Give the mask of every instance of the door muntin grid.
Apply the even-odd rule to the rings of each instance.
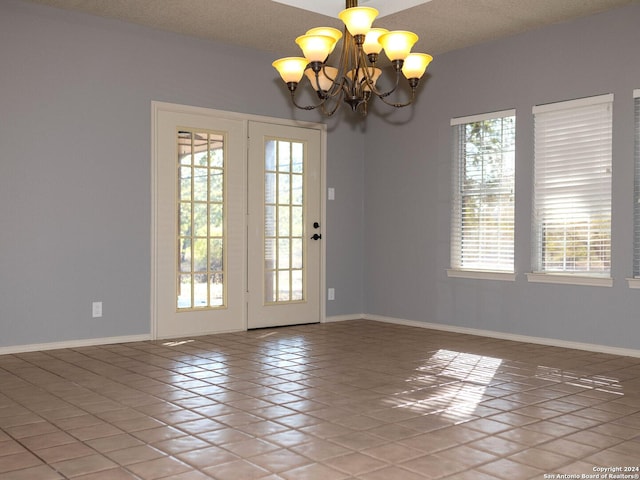
[[[204,130],[180,129],[177,134],[178,148],[177,168],[178,190],[177,200],[178,244],[176,260],[177,280],[176,305],[177,311],[223,308],[226,306],[226,280],[225,276],[226,256],[226,198],[225,171],[226,145],[224,133]]]
[[[300,302],[305,301],[305,238],[304,233],[305,211],[305,165],[306,143],[297,141],[278,138],[266,138],[264,153],[264,294],[265,304],[276,304]]]

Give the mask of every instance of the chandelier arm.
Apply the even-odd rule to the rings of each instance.
[[[342,103],[337,99],[333,99],[333,108],[329,110],[325,107],[330,103],[326,101],[324,101],[321,105],[321,110],[324,115],[328,117],[332,116],[337,112],[340,107]]]
[[[380,90],[374,85],[370,85],[372,93],[382,100],[387,97],[394,93],[397,89],[399,85],[401,75],[401,71],[396,71],[395,85],[389,90],[384,92]],[[384,102],[387,103],[389,102]]]
[[[414,101],[416,97],[416,88],[412,86],[411,90],[411,94],[410,98],[407,102],[403,103],[398,103],[390,102],[385,99],[385,96],[379,96],[380,100],[384,103],[390,106],[397,108],[402,108],[411,105]]]
[[[306,105],[306,106],[298,104],[295,98],[295,91],[290,91],[291,99],[294,106],[299,109],[303,110],[307,110],[307,111],[316,109],[317,108],[322,107],[326,100],[326,98],[321,100],[318,104],[314,105]]]

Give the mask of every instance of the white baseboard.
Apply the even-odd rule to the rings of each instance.
[[[0,355],[30,352],[69,348],[74,348],[100,345],[146,341],[151,339],[151,334],[136,335],[98,338],[45,343],[38,344],[20,345],[5,347],[0,347]]]
[[[364,319],[366,315],[362,313],[362,314],[341,315],[335,316],[327,316],[324,321],[323,323],[328,323],[345,321],[356,320]]]
[[[555,339],[514,334],[449,325],[410,320],[371,314],[351,314],[326,317],[323,323],[328,323],[363,319],[388,323],[478,336],[529,343],[581,350],[600,353],[640,358],[640,350],[606,346],[602,345],[567,341]],[[59,349],[144,341],[152,340],[150,334],[97,338],[35,344],[0,347],[0,355]]]
[[[513,341],[537,344],[588,351],[592,352],[640,358],[640,350],[615,347],[603,345],[582,343],[541,337],[536,337],[463,327],[409,320],[370,314],[366,314],[358,318],[402,325],[473,335]]]

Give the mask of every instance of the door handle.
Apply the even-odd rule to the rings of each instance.
[[[313,240],[318,240],[322,238],[322,235],[317,233],[316,233],[311,237],[309,237]]]

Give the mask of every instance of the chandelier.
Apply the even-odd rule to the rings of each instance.
[[[346,8],[338,15],[345,25],[344,33],[334,28],[328,27],[313,28],[297,38],[296,42],[302,50],[304,57],[289,57],[278,59],[272,64],[288,87],[293,104],[298,108],[308,110],[319,108],[324,115],[331,116],[336,112],[343,101],[349,105],[353,111],[366,115],[368,102],[374,95],[387,105],[398,108],[410,105],[415,99],[417,86],[428,65],[433,59],[431,55],[420,53],[411,53],[411,49],[418,39],[417,34],[406,31],[390,31],[380,28],[370,28],[379,11],[370,7],[358,7],[358,0],[346,0]],[[395,84],[387,91],[380,90],[375,84],[383,71],[375,65],[383,49],[395,73]],[[311,105],[299,105],[296,99],[297,88],[303,77],[307,77],[318,97],[318,103]],[[399,88],[401,75],[407,79],[410,92],[408,100],[398,103],[387,99]],[[342,37],[342,49],[337,66],[328,65],[329,57]]]

